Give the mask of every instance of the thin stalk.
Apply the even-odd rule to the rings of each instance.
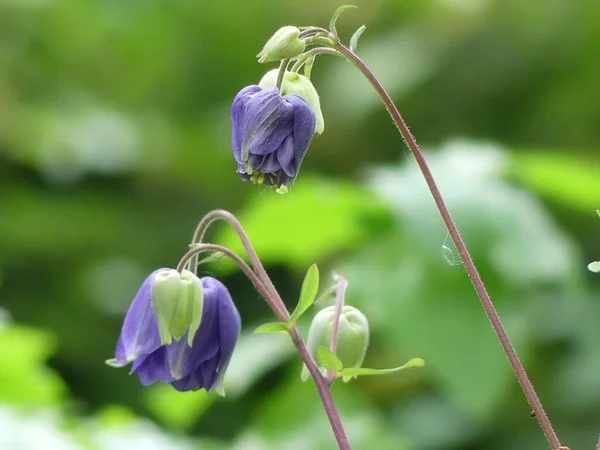
[[[557,436],[536,392],[505,331],[498,314],[475,266],[471,256],[447,207],[439,190],[423,154],[392,99],[372,72],[358,56],[338,41],[336,45],[336,50],[360,70],[377,92],[412,153],[421,171],[430,190],[439,211],[459,254],[474,288],[509,361],[529,403],[532,408],[550,446],[554,450],[561,450],[561,444]]]
[[[213,210],[204,216],[199,223],[196,229],[193,237],[192,244],[202,243],[205,234],[209,226],[217,220],[224,220],[230,224],[238,236],[249,258],[252,267],[262,282],[273,294],[273,306],[274,311],[278,317],[284,317],[283,322],[289,321],[289,313],[277,291],[267,274],[256,252],[253,247],[247,234],[241,224],[235,216],[227,211],[223,210]],[[191,259],[194,270],[197,257]]]
[[[292,340],[309,371],[315,383],[318,392],[320,396],[325,410],[340,450],[351,450],[351,448],[329,388],[329,383],[322,375],[314,360],[305,345],[295,326],[290,331]]]
[[[283,81],[287,66],[289,62],[289,59],[283,59],[285,60],[281,60],[281,61],[276,82],[276,86],[281,92],[281,89]]]
[[[341,276],[336,274],[335,277],[338,283],[336,287],[336,299],[334,312],[334,316],[332,326],[332,331],[330,345],[330,351],[335,354],[337,346],[340,319],[344,305],[345,293],[347,289],[348,283],[346,279]]]
[[[282,313],[276,308],[277,304],[273,300],[268,289],[264,285],[263,283],[253,270],[233,251],[226,247],[214,244],[198,244],[198,246],[188,251],[181,259],[176,269],[181,272],[191,259],[196,258],[199,254],[210,251],[220,252],[231,258],[242,270],[246,276],[250,279],[255,287],[267,302],[277,316],[282,321],[287,321],[286,317],[290,317]]]

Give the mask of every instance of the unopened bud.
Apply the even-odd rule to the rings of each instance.
[[[369,342],[369,326],[366,317],[357,309],[351,306],[344,306],[340,315],[337,342],[335,354],[342,362],[344,368],[353,368],[361,367],[364,360]],[[312,356],[317,360],[319,346],[330,347],[331,337],[335,313],[335,305],[322,309],[314,318],[309,329],[307,341],[307,347]],[[309,377],[308,369],[304,366],[301,376],[304,381]]]
[[[306,46],[305,41],[299,38],[300,31],[297,27],[291,26],[286,26],[279,29],[267,42],[260,53],[257,55],[259,63],[264,63],[293,58],[299,55],[305,50]]]

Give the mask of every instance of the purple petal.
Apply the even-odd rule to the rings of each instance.
[[[125,365],[141,356],[149,354],[161,347],[161,342],[151,300],[151,285],[154,275],[161,270],[170,270],[168,269],[159,269],[146,278],[131,305],[126,315],[119,340],[117,346],[115,365]]]
[[[243,119],[242,132],[242,147],[241,158],[244,163],[246,154],[266,155],[275,151],[281,144],[285,138],[293,132],[293,114],[292,107],[284,101],[277,88],[269,88],[255,94],[247,104]]]
[[[230,295],[225,286],[220,283],[216,280],[213,281],[220,284],[219,300],[218,304],[219,310],[220,353],[217,367],[220,372],[224,372],[226,369],[233,352],[241,331],[241,319],[238,311]]]
[[[314,133],[316,122],[316,117],[313,109],[303,98],[297,95],[287,95],[283,98],[293,106],[294,129],[293,133],[294,139],[294,158],[297,171],[307,150]]]
[[[196,390],[204,388],[210,393],[215,387],[218,375],[216,370],[217,362],[217,358],[215,357],[203,363],[191,374],[179,380],[171,382],[171,385],[180,391],[185,391]]]
[[[272,173],[277,171],[281,169],[281,166],[277,158],[277,151],[270,154],[262,157],[262,161],[259,165],[254,168],[263,173]]]
[[[289,177],[293,177],[296,175],[297,169],[295,158],[294,145],[294,140],[293,135],[289,135],[284,141],[280,147],[277,152],[277,156],[278,162],[281,168]]]
[[[242,125],[247,103],[248,103],[255,93],[261,91],[260,87],[256,85],[252,85],[241,90],[236,96],[233,102],[231,110],[232,130],[232,146],[234,157],[238,163],[242,163],[241,157],[242,139]]]
[[[134,362],[131,372],[137,371],[141,384],[147,386],[159,381],[166,382],[174,381],[171,375],[165,347],[161,347],[151,354],[144,357],[140,358]]]

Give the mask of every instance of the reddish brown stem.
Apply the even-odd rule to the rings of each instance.
[[[561,444],[542,405],[540,400],[519,359],[509,339],[491,299],[475,266],[471,256],[447,207],[439,190],[423,154],[392,99],[371,71],[359,57],[345,46],[338,42],[336,46],[337,51],[356,66],[368,80],[382,100],[386,108],[413,155],[425,179],[444,222],[462,260],[469,277],[485,311],[520,384],[527,399],[530,404],[552,450],[561,449]]]

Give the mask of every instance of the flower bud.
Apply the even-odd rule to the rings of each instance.
[[[185,270],[181,273],[172,269],[166,269],[157,272],[153,277],[151,291],[152,305],[157,322],[161,343],[165,345],[171,344],[173,338],[178,341],[188,332],[187,339],[190,346],[194,336],[200,325],[203,306],[203,289],[201,281],[192,272]]]
[[[303,40],[299,38],[300,31],[297,27],[291,26],[284,26],[277,31],[267,42],[260,53],[257,55],[259,63],[264,63],[286,59],[290,59],[299,55],[305,50],[306,44]]]
[[[344,368],[361,367],[364,359],[369,342],[369,326],[366,317],[357,309],[351,306],[344,306],[339,320],[338,337],[335,355],[342,361]],[[320,346],[330,347],[332,329],[335,313],[335,306],[330,306],[317,313],[312,322],[309,331],[307,341],[307,347],[313,358],[318,361],[318,350]],[[309,375],[308,369],[304,366],[302,372],[302,380],[306,380]]]
[[[322,134],[324,130],[324,120],[320,104],[319,96],[313,84],[306,76],[293,72],[286,72],[283,79],[281,90],[281,95],[294,94],[300,96],[310,105],[315,113],[316,118],[315,133]],[[259,83],[259,86],[264,89],[276,86],[279,69],[274,69],[265,74]]]

